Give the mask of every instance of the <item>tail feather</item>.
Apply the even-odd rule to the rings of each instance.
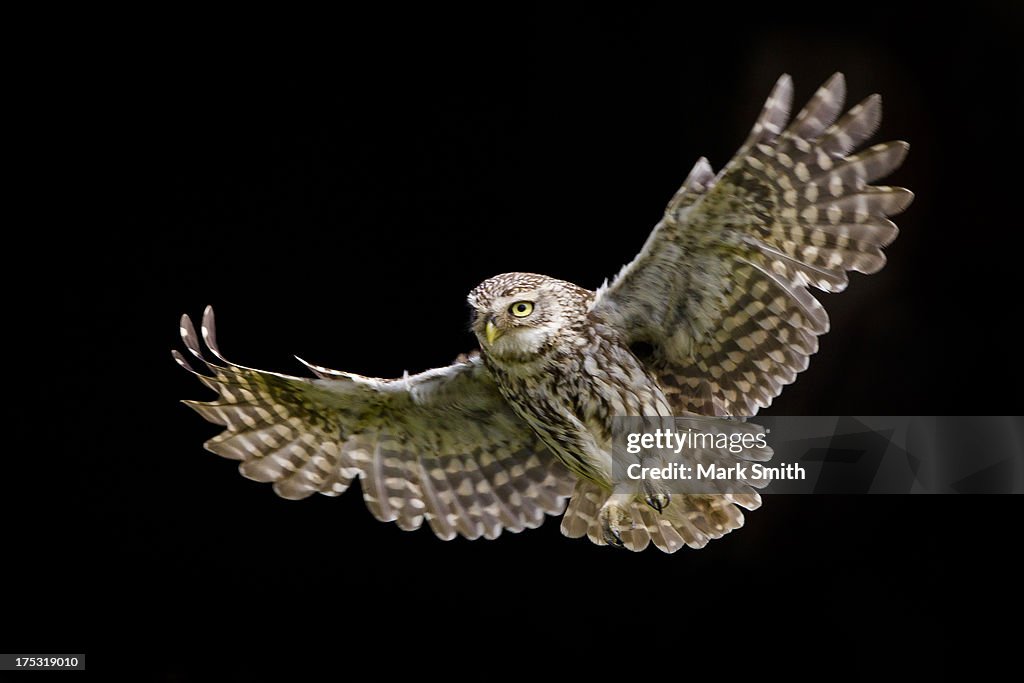
[[[561,524],[561,530],[564,535],[571,538],[579,538],[585,535],[591,535],[591,528],[598,529],[598,514],[602,504],[607,500],[608,494],[595,484],[586,480],[578,479]]]
[[[753,492],[700,495],[677,494],[672,496],[670,505],[660,513],[649,506],[640,495],[632,499],[629,510],[633,526],[621,532],[624,547],[635,552],[642,551],[652,544],[666,553],[673,553],[686,546],[696,549],[702,548],[711,540],[720,538],[743,525],[745,520],[741,508],[756,510],[761,504],[760,494]],[[606,545],[598,518],[600,510],[612,492],[586,480],[577,480],[575,489],[562,521],[561,529],[563,534],[572,538],[586,536],[597,545]]]

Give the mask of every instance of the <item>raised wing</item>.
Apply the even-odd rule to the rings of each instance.
[[[184,401],[208,420],[227,429],[205,443],[207,450],[241,462],[238,470],[249,479],[272,483],[277,495],[299,500],[317,492],[333,496],[344,492],[355,477],[361,478],[364,499],[376,519],[396,522],[402,529],[418,529],[425,519],[439,538],[496,538],[504,528],[514,532],[541,525],[545,514],[561,514],[575,479],[512,412],[478,358],[395,380],[369,378],[308,365],[319,378],[300,378],[242,367],[224,360],[217,347],[212,309],[205,309],[201,335],[216,361],[205,360],[189,316],[182,316],[181,334],[186,346],[212,375],[196,372],[176,350],[174,359],[219,394],[213,402]]]
[[[892,242],[899,230],[887,217],[902,212],[914,197],[907,189],[869,185],[899,167],[909,147],[905,142],[884,143],[847,157],[878,128],[881,98],[873,94],[833,124],[843,106],[846,85],[840,73],[823,85],[787,128],[793,86],[787,74],[779,79],[746,142],[716,177],[705,159],[700,159],[636,258],[597,293],[593,310],[651,349],[646,358],[678,411],[750,416],[769,404],[806,366],[818,347],[817,336],[829,330],[828,316],[807,286],[830,292],[842,291],[848,283],[846,271],[874,273],[886,263],[882,248]]]

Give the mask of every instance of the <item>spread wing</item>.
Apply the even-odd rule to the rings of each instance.
[[[381,521],[395,521],[402,529],[418,529],[425,519],[438,537],[496,538],[504,528],[514,532],[541,525],[545,514],[561,514],[575,479],[538,440],[534,433],[512,412],[478,358],[395,380],[375,379],[308,365],[318,378],[300,378],[242,367],[226,361],[217,348],[212,309],[206,308],[201,335],[216,360],[205,360],[190,318],[182,317],[181,334],[186,346],[210,374],[196,372],[179,352],[173,352],[176,360],[219,394],[213,402],[184,401],[208,420],[227,429],[205,443],[207,450],[241,462],[238,469],[246,478],[272,483],[277,495],[296,500],[317,492],[334,496],[344,492],[356,476],[361,479],[364,498],[371,512]]]
[[[651,349],[646,358],[678,411],[750,416],[769,404],[806,367],[830,321],[809,287],[837,293],[848,285],[847,272],[876,273],[886,262],[881,249],[897,237],[897,228],[887,217],[903,211],[914,197],[907,189],[869,185],[899,167],[909,147],[904,141],[880,144],[848,156],[878,128],[881,98],[873,94],[834,123],[846,97],[843,76],[836,73],[787,127],[793,85],[786,74],[779,79],[746,142],[716,177],[705,159],[699,160],[636,258],[597,293],[593,310],[626,332],[630,342]]]

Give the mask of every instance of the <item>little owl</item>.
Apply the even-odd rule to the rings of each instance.
[[[595,292],[542,274],[508,273],[486,280],[468,295],[479,350],[446,367],[396,379],[371,378],[307,364],[317,378],[294,377],[235,365],[222,357],[216,343],[212,310],[205,311],[200,333],[214,360],[204,360],[190,318],[180,321],[184,343],[210,373],[194,373],[219,394],[214,402],[185,402],[224,431],[204,444],[213,452],[239,461],[243,476],[267,483],[283,498],[300,499],[315,493],[338,496],[359,476],[365,501],[375,517],[412,531],[426,522],[438,537],[495,538],[505,529],[514,532],[540,525],[546,514],[563,514],[563,534],[640,551],[652,543],[665,552],[701,547],[744,523],[739,507],[755,510],[761,499],[755,489],[716,495],[672,494],[643,489],[623,492],[612,483],[611,421],[614,416],[754,416],[805,368],[830,320],[807,286],[834,293],[847,287],[847,270],[873,274],[886,263],[882,251],[898,234],[888,217],[905,210],[913,196],[907,189],[869,185],[899,167],[909,146],[902,142],[880,144],[851,155],[878,127],[881,99],[874,94],[839,118],[845,95],[844,78],[836,73],[787,126],[792,90],[790,77],[780,77],[744,145],[717,175],[704,158],[699,159],[635,259]],[[175,360],[194,372],[180,353]]]

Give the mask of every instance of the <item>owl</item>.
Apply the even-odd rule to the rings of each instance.
[[[897,228],[887,217],[903,212],[914,196],[906,189],[869,184],[899,167],[909,148],[903,141],[881,144],[853,153],[879,126],[880,96],[872,95],[839,118],[845,98],[844,76],[836,73],[789,122],[792,83],[786,74],[778,80],[745,143],[717,175],[704,157],[698,160],[636,257],[595,291],[537,273],[506,273],[486,280],[468,294],[479,349],[448,366],[394,379],[371,378],[304,363],[315,377],[298,377],[244,367],[227,361],[218,349],[212,311],[207,307],[198,336],[188,316],[182,317],[180,331],[186,347],[200,362],[196,371],[177,350],[173,357],[217,393],[216,401],[187,403],[206,419],[227,429],[204,444],[210,451],[238,461],[243,476],[269,484],[286,499],[342,494],[358,477],[365,502],[375,517],[411,531],[425,524],[440,538],[488,538],[539,526],[547,515],[563,514],[563,534],[638,552],[652,544],[664,552],[701,547],[744,524],[741,509],[755,510],[762,501],[754,488],[716,495],[669,493],[640,486],[624,491],[613,484],[612,419],[616,416],[753,416],[804,370],[829,326],[828,316],[809,288],[838,293],[848,285],[847,272],[874,273],[886,263],[882,250],[896,238]]]

